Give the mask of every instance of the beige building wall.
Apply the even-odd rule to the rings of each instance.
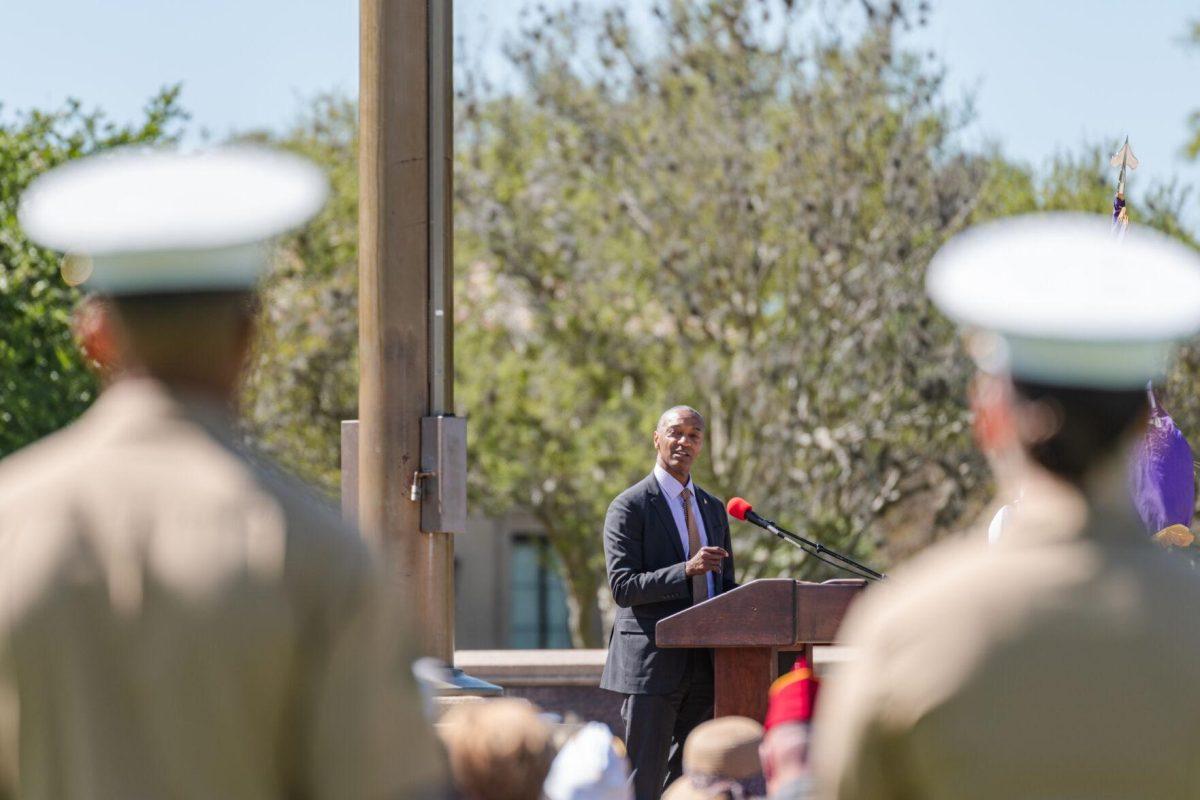
[[[492,518],[476,515],[469,516],[466,534],[455,536],[455,587],[456,615],[455,648],[464,650],[502,649],[510,646],[510,630],[512,544],[514,535],[538,535],[542,533],[536,521],[525,515],[514,514]]]

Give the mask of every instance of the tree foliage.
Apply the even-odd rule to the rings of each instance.
[[[1194,160],[1200,157],[1200,109],[1191,110],[1188,120],[1191,136],[1185,146],[1185,152],[1189,158]],[[1200,48],[1200,19],[1192,19],[1189,25],[1185,37],[1186,44],[1193,49]]]
[[[148,102],[142,120],[127,126],[107,119],[101,111],[87,111],[79,101],[70,101],[57,111],[28,111],[0,117],[0,458],[64,425],[86,409],[96,394],[95,378],[86,367],[71,333],[70,317],[80,292],[66,284],[60,276],[61,256],[30,244],[17,222],[18,201],[23,190],[40,173],[66,161],[119,146],[165,143],[177,140],[185,116],[178,103],[179,87],[166,88]]]
[[[299,121],[282,137],[259,134],[243,138],[274,142],[315,161],[328,173],[332,196],[320,214],[304,228],[281,243],[263,287],[257,353],[247,379],[243,398],[248,436],[257,446],[334,497],[339,486],[340,420],[357,418],[357,110],[353,103],[339,96],[319,96]]]
[[[988,164],[954,148],[958,114],[941,103],[939,72],[896,44],[903,18],[894,12],[822,26],[783,3],[656,3],[653,37],[642,36],[618,4],[594,13],[577,6],[540,17],[508,51],[522,78],[522,92],[492,97],[479,84],[467,84],[460,129],[459,248],[465,280],[459,298],[462,362],[472,362],[459,393],[485,431],[475,442],[476,490],[499,505],[528,508],[547,524],[580,606],[604,580],[598,533],[605,503],[652,466],[649,435],[658,412],[675,403],[693,404],[708,416],[708,450],[698,479],[723,496],[745,493],[823,541],[881,560],[880,521],[899,512],[934,531],[958,520],[982,473],[970,447],[960,389],[967,373],[947,323],[931,311],[922,291],[923,268],[938,245],[969,219]],[[783,570],[805,577],[817,566],[755,533],[737,532],[740,579]],[[856,38],[837,34],[849,24],[862,26]]]
[[[708,416],[708,440],[697,481],[723,496],[741,493],[803,531],[884,567],[967,520],[989,499],[988,472],[971,445],[965,397],[969,370],[950,325],[929,306],[922,289],[924,266],[944,238],[973,221],[1037,210],[1108,211],[1113,185],[1108,142],[1059,155],[1037,168],[1008,160],[999,149],[967,150],[955,136],[968,111],[944,101],[938,64],[905,48],[904,30],[921,22],[922,4],[656,0],[648,20],[631,19],[621,3],[537,11],[506,49],[519,86],[497,92],[476,72],[462,76],[456,114],[456,378],[460,412],[470,415],[471,503],[489,514],[521,509],[545,525],[569,586],[575,643],[601,644],[598,605],[608,602],[599,532],[609,499],[651,469],[650,433],[659,411],[678,402],[695,405]],[[264,288],[261,333],[245,393],[248,436],[294,471],[336,493],[340,420],[357,416],[357,139],[355,106],[344,98],[323,96],[285,133],[242,137],[280,144],[316,160],[331,174],[333,200],[313,223],[284,241]],[[118,145],[177,140],[182,118],[177,89],[167,89],[147,106],[144,121],[121,127],[77,104],[0,120],[0,456],[66,423],[86,407],[96,389],[69,335],[69,316],[79,294],[61,281],[57,256],[29,245],[15,223],[17,197],[36,174],[65,160]],[[734,530],[740,580],[774,573],[816,578],[829,574],[785,545],[741,526]],[[1160,228],[1195,245],[1194,233],[1179,221],[1187,191],[1173,182],[1140,187],[1134,176],[1130,207],[1133,224]],[[1191,346],[1165,385],[1166,403],[1184,432],[1200,438],[1200,348]]]
[[[601,644],[596,601],[607,602],[600,534],[606,504],[651,467],[650,431],[660,410],[683,401],[706,412],[710,433],[698,480],[724,497],[742,492],[805,532],[885,566],[966,520],[989,498],[988,472],[971,445],[965,397],[969,370],[950,325],[931,309],[922,290],[924,267],[944,238],[971,221],[1034,210],[1106,210],[1112,189],[1103,146],[1057,157],[1043,171],[1009,161],[998,151],[966,152],[954,136],[966,112],[943,102],[939,69],[901,47],[906,7],[827,17],[782,2],[659,3],[650,28],[635,26],[619,4],[539,13],[506,51],[521,80],[515,91],[496,92],[474,73],[461,80],[456,118],[456,342],[458,411],[470,415],[471,503],[492,513],[521,509],[545,525],[569,587],[576,644]],[[336,204],[285,247],[286,255],[267,286],[261,358],[248,394],[255,436],[287,464],[335,489],[339,419],[353,416],[355,375],[354,131],[352,106],[327,97],[282,141],[333,169]],[[735,533],[740,579],[769,574],[827,575],[785,545],[741,527]],[[1177,190],[1167,185],[1133,206],[1135,222],[1179,231]]]

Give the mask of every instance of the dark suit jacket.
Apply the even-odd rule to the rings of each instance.
[[[659,620],[691,606],[690,583],[684,572],[685,551],[672,513],[653,473],[621,494],[609,506],[604,527],[604,547],[610,589],[618,607],[600,687],[626,694],[666,694],[679,687],[687,662],[687,649],[676,648],[658,649],[655,644],[655,625]],[[721,574],[713,576],[716,595],[735,587],[730,531],[723,502],[693,484],[710,545],[721,546],[732,555],[723,562]]]

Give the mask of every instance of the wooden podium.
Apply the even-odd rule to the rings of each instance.
[[[759,579],[657,622],[656,643],[658,647],[714,648],[715,716],[740,715],[762,721],[766,714],[768,688],[781,671],[789,669],[797,653],[806,652],[812,664],[812,645],[835,643],[837,633],[849,604],[865,589],[866,580],[842,579],[814,583],[785,579]]]

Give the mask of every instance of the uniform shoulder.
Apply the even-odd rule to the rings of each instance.
[[[39,489],[69,486],[71,471],[78,469],[87,448],[86,443],[77,431],[80,423],[76,422],[18,450],[0,460],[0,505],[4,505],[8,500]]]
[[[890,572],[885,580],[871,585],[862,599],[851,608],[844,627],[846,640],[866,638],[901,630],[911,633],[916,629],[924,629],[919,623],[936,617],[937,609],[950,607],[963,597],[969,596],[980,581],[986,582],[996,566],[985,544],[979,537],[960,535],[934,545]]]
[[[872,641],[893,653],[914,648],[960,647],[964,641],[1000,643],[1009,640],[1016,625],[1027,631],[1033,619],[1044,625],[1066,624],[1091,612],[1078,607],[1083,598],[1125,610],[1113,614],[1148,614],[1172,616],[1171,607],[1194,607],[1200,600],[1200,582],[1185,564],[1146,543],[1104,543],[1086,537],[1009,546],[989,546],[983,536],[960,537],[935,545],[894,571],[886,581],[872,587],[848,615],[844,629],[846,641]]]
[[[354,526],[344,521],[331,502],[307,484],[264,457],[254,454],[245,461],[259,492],[269,497],[281,515],[286,538],[288,582],[306,598],[319,600],[329,612],[345,603],[358,603],[364,593],[377,583],[379,565],[369,544]]]
[[[345,521],[331,500],[269,459],[255,455],[248,459],[248,464],[260,486],[276,499],[288,520],[289,528],[299,539],[329,540],[337,544],[345,544],[351,550],[365,550],[365,546],[355,526]]]

